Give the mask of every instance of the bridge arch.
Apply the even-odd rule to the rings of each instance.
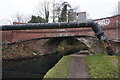
[[[56,53],[57,52],[64,53],[68,54],[65,52],[71,53],[69,54],[77,52],[81,50],[87,49],[91,52],[96,54],[99,53],[103,53],[104,50],[105,52],[105,48],[102,46],[100,41],[95,37],[91,36],[81,35],[82,36],[68,37],[62,37],[52,38],[43,43],[42,48],[44,49],[43,53],[46,54]],[[95,44],[97,45],[94,45]],[[66,50],[68,51],[65,51]]]
[[[67,51],[64,50],[67,50],[69,52],[73,50],[74,49],[75,49],[74,52],[76,52],[80,51],[80,48],[77,46],[80,46],[80,44],[85,47],[88,48],[85,44],[81,42],[75,37],[57,37],[59,38],[54,38],[50,39],[43,44],[42,46],[44,49],[44,54],[56,53],[57,52],[63,53]]]

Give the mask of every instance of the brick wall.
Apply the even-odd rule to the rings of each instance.
[[[12,31],[2,31],[2,41],[5,42],[12,42],[13,36]]]
[[[66,29],[46,29],[30,30],[20,30],[6,31],[2,31],[3,42],[9,42],[22,40],[35,38],[44,37],[56,36],[69,35],[85,35],[94,36],[94,33],[91,28],[68,28]],[[120,38],[120,37],[118,37],[120,34],[120,33],[117,32],[120,31],[120,29],[118,29],[118,27],[120,28],[120,20],[119,22],[120,18],[120,15],[116,16],[110,17],[108,17],[100,19],[93,20],[98,23],[102,26],[103,31],[104,31],[106,36],[110,39],[116,39]],[[20,24],[18,23],[13,23],[16,24]]]
[[[100,24],[101,24],[102,28],[106,35],[109,39],[119,39],[119,37],[118,37],[120,33],[117,31],[120,31],[120,29],[117,28],[120,28],[120,15],[117,16],[109,17],[108,17],[100,19],[94,20],[97,22]]]

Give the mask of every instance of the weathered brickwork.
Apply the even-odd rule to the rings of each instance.
[[[30,39],[35,38],[46,37],[57,36],[61,36],[65,35],[63,36],[74,35],[86,35],[93,36],[95,35],[91,28],[71,28],[67,29],[49,29],[33,30],[22,30],[6,31],[2,31],[2,36],[3,42],[12,42],[16,41]],[[100,19],[93,20],[96,22],[101,25],[103,30],[105,33],[105,34],[109,39],[116,40],[120,39],[119,34],[120,36],[120,15],[116,16],[110,17],[108,17]],[[13,23],[16,24],[20,24],[18,23]]]
[[[119,35],[120,33],[119,34],[120,28],[120,15],[116,16],[110,17],[94,20],[97,22],[100,24],[101,24],[103,30],[108,38],[113,40],[114,38],[114,40],[118,39],[116,40],[120,39]]]

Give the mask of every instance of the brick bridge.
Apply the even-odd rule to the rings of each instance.
[[[43,29],[27,30],[16,30],[6,31],[2,31],[2,37],[3,43],[14,42],[23,40],[27,40],[35,38],[41,38],[50,37],[71,36],[76,36],[75,39],[76,39],[83,43],[88,47],[90,48],[94,48],[93,50],[95,51],[96,50],[94,49],[99,47],[96,45],[91,45],[94,44],[99,44],[99,45],[101,44],[97,39],[95,36],[95,35],[92,29],[90,28],[68,28],[64,29]],[[120,46],[120,36],[119,38],[120,32],[119,34],[120,28],[120,15],[115,16],[109,17],[108,17],[94,20],[94,21],[102,26],[102,30],[103,30],[105,34],[108,38],[112,44],[114,49],[115,49],[117,53]],[[50,45],[45,48],[49,49],[54,52],[55,49],[51,49],[51,43],[55,43],[56,44],[52,44],[53,48],[56,48],[59,43],[65,39],[67,38],[51,38],[53,39],[49,39],[43,40],[44,39],[37,40],[37,41],[33,43],[37,45],[38,45],[37,47],[41,45],[42,47],[42,44]],[[99,51],[96,52],[102,51],[99,49],[98,49]],[[15,23],[13,24],[17,24],[19,23]],[[40,42],[42,43],[39,43]]]

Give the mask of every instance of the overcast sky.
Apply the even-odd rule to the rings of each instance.
[[[117,8],[118,2],[119,1],[120,1],[120,0],[62,0],[62,1],[66,1],[72,5],[77,6],[81,7],[80,8],[80,11],[85,11],[90,14],[90,17],[94,19],[102,18],[112,16],[114,11],[115,11],[115,8]],[[29,15],[34,14],[34,10],[32,9],[35,9],[35,6],[42,1],[44,0],[0,0],[0,20],[5,19],[5,18],[11,21],[13,21],[13,16],[18,13],[23,13],[21,14]]]

